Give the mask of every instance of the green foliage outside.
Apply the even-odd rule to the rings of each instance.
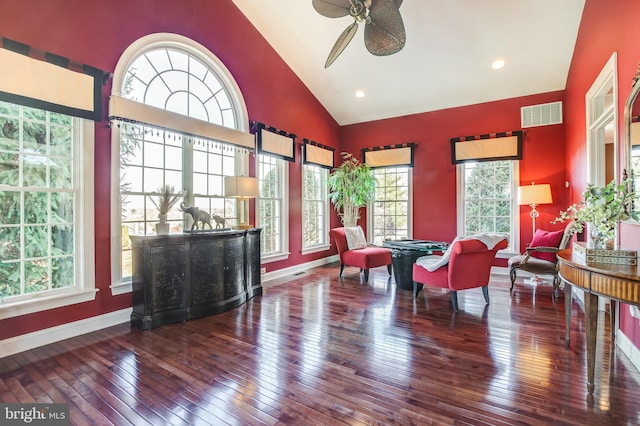
[[[468,236],[483,232],[502,233],[509,235],[511,231],[512,204],[511,183],[512,179],[510,161],[489,161],[487,162],[469,163],[465,164],[465,235]]]
[[[373,216],[374,220],[373,227],[373,243],[379,245],[385,240],[408,238],[408,205],[409,195],[408,168],[390,168],[388,169],[377,169],[372,172],[375,179],[375,200],[373,204]]]
[[[322,186],[325,183],[320,181],[320,173],[317,172],[318,167],[304,166],[303,181],[303,216],[305,220],[303,220],[303,247],[309,247],[320,244],[324,241],[326,237],[320,234],[321,231],[326,232],[321,225],[324,225],[319,220],[323,211],[323,197],[324,193]]]
[[[74,213],[75,197],[73,178],[73,118],[64,115],[4,102],[0,102],[0,185],[6,189],[0,190],[0,296],[4,297],[37,292],[74,285]]]
[[[280,212],[278,199],[280,196],[278,188],[278,178],[277,169],[274,165],[265,176],[261,183],[261,190],[259,208],[259,222],[262,229],[261,238],[261,254],[277,253],[280,249],[279,239],[280,231]]]

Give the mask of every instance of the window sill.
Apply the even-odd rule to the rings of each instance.
[[[290,252],[286,252],[284,253],[279,253],[268,255],[261,256],[261,263],[264,264],[273,262],[277,261],[286,260],[289,258]]]
[[[79,303],[95,300],[95,296],[97,289],[85,290],[70,293],[60,294],[56,295],[40,296],[35,295],[32,297],[18,301],[5,303],[0,304],[0,320],[29,314],[57,308]]]
[[[331,245],[319,245],[314,247],[304,248],[300,251],[302,255],[305,255],[329,250],[331,247]]]
[[[123,280],[122,282],[111,285],[110,287],[112,295],[113,296],[124,294],[133,292],[132,291],[132,281],[130,280]]]

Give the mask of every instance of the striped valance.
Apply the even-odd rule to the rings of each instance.
[[[371,148],[366,148],[362,150],[364,163],[371,168],[394,167],[406,166],[413,167],[414,163],[414,155],[415,143],[409,143],[403,144],[388,145]]]
[[[304,151],[303,160],[303,164],[311,164],[330,169],[334,168],[334,148],[325,146],[313,141],[307,139],[303,139],[304,144],[303,147]]]
[[[102,120],[102,90],[103,80],[106,74],[100,70],[51,53],[38,50],[19,42],[0,37],[0,100],[59,113],[98,121]]]
[[[470,136],[454,138],[450,139],[452,155],[452,163],[456,164],[465,162],[484,161],[511,160],[518,160],[522,159],[522,153],[523,131],[519,130],[518,131],[506,132],[491,134],[485,134],[478,136]]]
[[[253,127],[256,132],[256,136],[258,151],[261,154],[271,155],[291,162],[295,162],[295,141],[296,135],[261,123],[253,123],[252,129]]]

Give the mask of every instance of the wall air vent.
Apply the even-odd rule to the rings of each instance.
[[[522,128],[559,124],[562,124],[562,101],[557,102],[521,107],[521,122]]]

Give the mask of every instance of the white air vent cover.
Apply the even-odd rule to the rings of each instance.
[[[521,124],[523,128],[557,124],[562,124],[562,101],[557,102],[523,107],[521,109]]]

